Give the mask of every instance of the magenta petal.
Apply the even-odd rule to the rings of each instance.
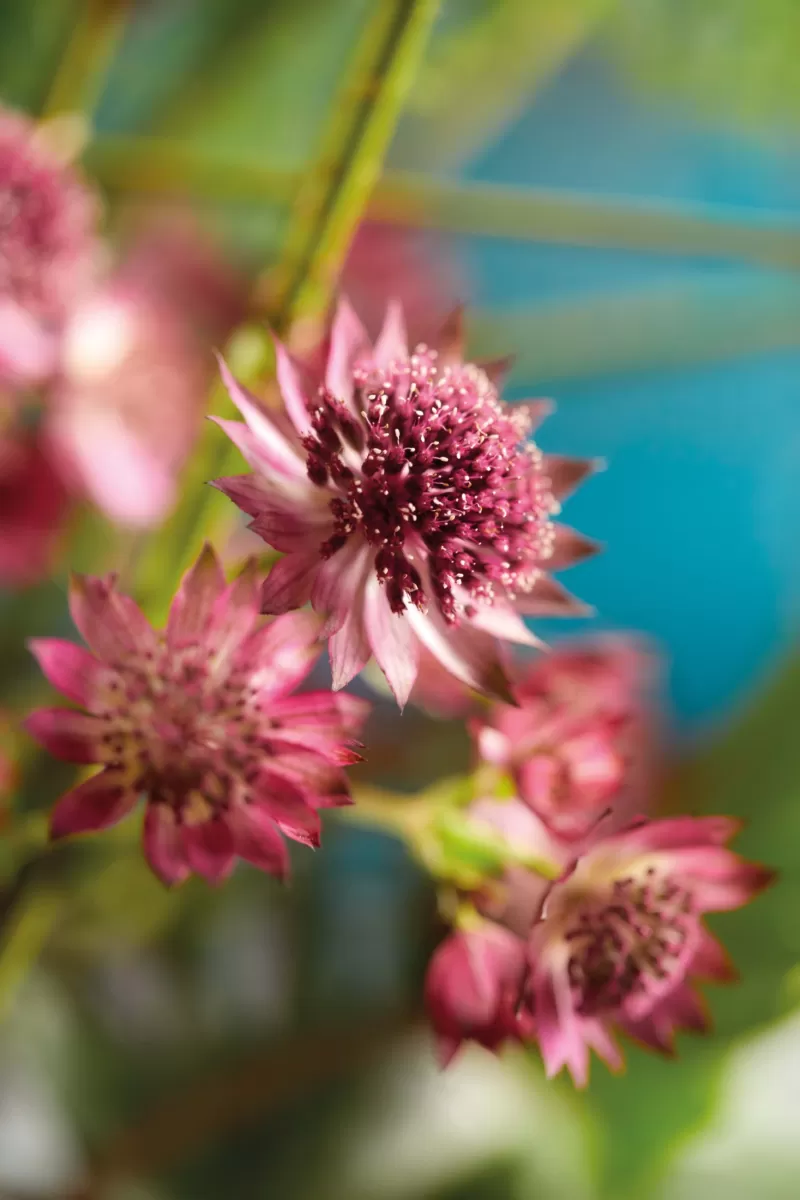
[[[196,562],[184,576],[170,610],[167,627],[168,642],[173,647],[196,642],[203,639],[210,623],[213,609],[225,586],[225,580],[220,563],[213,549],[207,542]]]
[[[708,847],[674,852],[674,872],[676,876],[689,880],[693,897],[700,911],[712,912],[733,910],[743,906],[774,881],[775,875],[772,871],[742,859],[732,851],[719,847]]]
[[[256,867],[282,880],[286,879],[289,871],[289,858],[286,845],[275,824],[267,814],[253,805],[239,805],[231,818],[233,825],[235,853]]]
[[[720,983],[731,982],[738,977],[738,973],[724,948],[718,941],[702,924],[699,928],[699,935],[691,965],[691,973],[703,978],[713,980]]]
[[[561,570],[576,564],[598,553],[601,548],[600,544],[594,540],[564,525],[554,524],[554,537],[552,553],[546,564],[548,570]]]
[[[419,645],[403,613],[394,613],[390,607],[384,587],[374,575],[367,583],[364,604],[364,618],[367,636],[377,663],[383,672],[400,708],[404,708],[412,689],[418,672]]]
[[[207,639],[208,649],[214,653],[214,670],[221,670],[251,631],[259,614],[260,593],[258,568],[255,560],[250,559],[245,564],[239,575],[217,598],[213,606]]]
[[[311,420],[298,368],[282,343],[275,338],[276,372],[279,386],[287,413],[296,432],[300,438],[311,432]]]
[[[68,762],[87,764],[99,761],[102,757],[102,736],[105,726],[102,719],[66,708],[41,708],[32,713],[23,723],[25,729],[54,756]]]
[[[303,607],[310,599],[313,584],[320,565],[319,553],[315,552],[310,554],[289,554],[274,564],[262,586],[261,595],[261,612],[267,614],[283,614]]]
[[[114,825],[131,811],[138,798],[135,792],[123,784],[118,775],[109,770],[104,770],[60,797],[51,814],[50,828],[51,838],[57,839],[74,834],[96,831]]]
[[[226,821],[217,816],[207,821],[195,825],[183,824],[181,830],[186,860],[193,871],[202,876],[211,884],[221,883],[230,873],[235,861],[235,851],[233,834]]]
[[[307,610],[282,614],[256,632],[244,643],[240,652],[241,665],[250,673],[250,686],[257,691],[262,702],[282,696],[291,691],[305,678],[323,650],[318,638],[322,620],[316,615]]]
[[[314,730],[342,731],[349,736],[357,733],[369,714],[371,706],[368,700],[347,693],[315,692],[306,692],[270,700],[269,715],[295,729],[300,729],[309,726]]]
[[[342,297],[337,306],[331,331],[329,355],[326,370],[325,385],[333,395],[349,404],[353,396],[353,369],[356,362],[370,351],[369,339],[362,324],[347,300]]]
[[[250,806],[260,817],[274,822],[288,837],[312,848],[320,846],[321,832],[321,822],[318,812],[306,803],[306,794],[298,782],[286,777],[277,770],[269,768],[263,771],[259,779],[257,797]]]
[[[143,827],[143,849],[146,859],[157,876],[168,886],[173,886],[182,882],[191,872],[186,860],[180,828],[177,824],[173,810],[166,805],[150,803],[146,809]]]
[[[408,359],[408,348],[406,326],[402,306],[398,300],[392,299],[389,303],[382,328],[374,347],[373,356],[374,361],[379,368],[386,368],[394,361]]]
[[[103,675],[107,673],[97,659],[84,648],[68,641],[55,638],[35,638],[28,641],[28,646],[49,682],[71,700],[90,709]]]
[[[670,850],[685,850],[704,847],[722,846],[738,833],[742,825],[738,819],[726,816],[686,817],[681,816],[644,822],[617,835],[623,849],[639,852],[654,852]]]

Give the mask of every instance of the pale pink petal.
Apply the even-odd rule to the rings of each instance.
[[[366,585],[364,605],[364,619],[367,635],[374,657],[385,676],[400,708],[405,706],[417,676],[419,652],[419,643],[406,619],[404,613],[398,614],[391,610],[384,587],[373,574]]]
[[[203,639],[210,625],[214,608],[225,587],[225,577],[214,549],[206,542],[198,559],[184,576],[170,609],[167,627],[167,636],[171,647],[195,643]]]
[[[249,668],[250,685],[258,694],[262,704],[284,696],[298,686],[307,675],[323,650],[318,638],[322,620],[315,614],[305,609],[281,615],[250,636],[240,651],[241,663]]]
[[[133,601],[116,593],[113,580],[77,575],[73,575],[70,582],[69,607],[74,624],[92,650],[104,661],[113,662],[131,653],[144,652],[155,648],[156,638],[154,631]]]
[[[289,875],[289,858],[286,845],[274,821],[256,805],[245,805],[241,804],[236,806],[231,815],[235,851],[238,856],[260,869],[283,880]]]
[[[149,803],[146,809],[143,827],[143,849],[146,859],[157,876],[168,886],[174,886],[186,879],[190,872],[185,856],[181,831],[173,811],[168,805]]]
[[[326,368],[325,385],[334,396],[350,405],[353,397],[353,369],[356,362],[370,351],[369,340],[365,329],[347,299],[343,297],[339,300],[334,317],[330,338],[330,349]]]
[[[299,369],[282,343],[276,337],[274,341],[277,379],[286,410],[294,429],[301,438],[311,432],[312,427],[305,390],[300,377]]]
[[[23,723],[23,727],[51,754],[65,761],[86,764],[102,760],[102,736],[106,726],[100,718],[65,708],[41,708],[29,715]]]
[[[348,693],[308,692],[271,699],[269,708],[270,718],[287,723],[291,728],[302,729],[307,725],[316,730],[337,731],[342,730],[347,734],[356,734],[369,714],[371,706],[368,700]]]
[[[552,554],[547,561],[547,570],[561,570],[576,564],[598,553],[601,548],[600,544],[594,540],[564,525],[555,524]]]
[[[108,672],[97,659],[84,648],[68,641],[56,638],[33,638],[27,644],[49,682],[71,700],[90,709],[103,682],[108,676]]]
[[[620,846],[627,850],[639,852],[678,850],[709,846],[723,846],[741,830],[741,822],[736,818],[724,816],[712,816],[698,817],[682,816],[651,821],[643,821],[632,828],[620,832],[617,836]]]
[[[52,811],[50,822],[50,833],[53,840],[76,834],[100,830],[116,824],[132,810],[138,799],[137,793],[131,789],[112,770],[104,770],[62,796]]]
[[[292,448],[287,440],[270,419],[264,416],[264,423],[269,426],[270,434],[268,439],[262,430],[258,435],[244,423],[212,415],[210,419],[220,428],[239,450],[249,465],[266,478],[298,486],[308,484],[306,468],[304,463]]]
[[[311,594],[311,603],[315,610],[327,618],[320,634],[324,639],[339,630],[356,605],[361,606],[361,600],[357,599],[363,591],[372,562],[371,548],[359,537],[352,537],[344,546],[327,560],[321,561]]]
[[[195,825],[185,824],[181,825],[181,832],[186,860],[193,871],[202,876],[211,884],[219,884],[230,874],[235,862],[235,852],[233,835],[226,821],[218,817],[208,820]]]
[[[0,303],[0,383],[13,388],[33,385],[45,379],[55,369],[57,361],[57,338],[45,330],[39,322],[24,309],[9,299],[3,299]]]
[[[743,906],[774,880],[774,872],[753,863],[747,862],[731,851],[720,847],[673,851],[673,874],[677,877],[690,882],[692,896],[700,911],[729,911]]]
[[[319,555],[316,551],[310,554],[288,554],[272,566],[261,590],[261,612],[267,614],[282,614],[300,608],[309,601],[316,574],[320,565]]]
[[[402,306],[398,300],[392,299],[389,303],[383,325],[374,347],[373,354],[373,359],[376,365],[380,368],[388,367],[393,361],[408,359],[408,350],[406,326]]]
[[[469,625],[495,638],[541,649],[543,644],[528,628],[511,606],[503,601],[498,600],[491,604],[475,605],[475,611],[469,616]]]
[[[564,1066],[568,1068],[577,1087],[582,1088],[588,1083],[589,1067],[589,1057],[587,1045],[581,1034],[576,1013],[559,1013],[553,991],[553,986],[548,977],[537,983],[535,990],[536,1033],[547,1077],[551,1078],[558,1074]]]
[[[359,595],[355,598],[354,606],[347,614],[341,626],[329,639],[328,646],[331,668],[333,689],[337,691],[351,681],[363,668],[371,656],[372,650],[365,630],[363,607],[363,597]]]
[[[245,564],[239,575],[217,598],[214,604],[208,629],[207,645],[214,655],[214,670],[218,671],[227,666],[230,656],[236,652],[244,638],[251,632],[259,614],[260,588],[258,565],[251,558]]]
[[[405,616],[419,640],[450,673],[471,688],[506,703],[514,703],[503,666],[499,658],[496,641],[478,630],[449,628],[432,608],[424,614],[412,606],[407,609]]]

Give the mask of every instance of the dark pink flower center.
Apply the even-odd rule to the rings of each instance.
[[[312,416],[314,432],[304,439],[309,477],[319,486],[333,489],[334,534],[320,547],[323,558],[335,554],[357,533],[375,550],[375,570],[386,587],[391,609],[400,613],[407,603],[425,606],[428,588],[445,619],[453,623],[471,600],[492,600],[498,588],[507,593],[530,588],[551,548],[554,503],[536,446],[524,443],[531,424],[526,409],[509,410],[502,404],[484,372],[471,365],[439,370],[434,353],[421,346],[410,358],[380,372],[370,365],[355,371],[355,417],[344,403],[322,389]]]
[[[616,881],[606,903],[583,909],[565,937],[571,947],[568,975],[576,1011],[587,1016],[615,1009],[636,994],[662,992],[683,974],[692,949],[697,925],[690,893],[670,878],[661,878],[651,869],[644,880],[627,878]]]

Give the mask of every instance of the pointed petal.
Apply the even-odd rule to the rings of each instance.
[[[185,856],[180,828],[176,821],[174,812],[168,805],[149,803],[146,809],[143,827],[143,850],[150,867],[166,886],[173,886],[179,884],[188,877],[190,870]]]
[[[331,667],[333,689],[337,691],[346,685],[363,669],[370,657],[372,652],[364,624],[363,597],[358,595],[354,606],[347,614],[342,625],[329,639],[328,648]]]
[[[137,802],[137,794],[125,786],[118,775],[108,770],[104,770],[60,797],[51,814],[50,834],[53,839],[104,829],[115,824],[130,812]]]
[[[541,575],[528,593],[519,593],[514,600],[514,606],[521,615],[533,617],[589,617],[593,615],[594,610],[574,596],[559,582],[546,575]]]
[[[182,824],[181,831],[186,860],[193,871],[202,876],[211,884],[220,883],[229,875],[234,865],[235,857],[233,834],[226,821],[218,817],[194,825]]]
[[[311,848],[319,848],[321,836],[321,822],[318,812],[306,802],[306,795],[299,783],[271,766],[263,771],[259,779],[255,798],[250,807],[260,820],[273,822],[289,837]]]
[[[91,649],[103,660],[113,662],[126,655],[154,649],[156,644],[155,634],[144,616],[131,599],[117,595],[112,581],[88,576],[73,575],[70,582],[69,605],[73,622]]]
[[[219,595],[214,603],[208,633],[208,646],[214,653],[215,667],[219,670],[228,665],[230,658],[251,631],[259,614],[260,586],[258,565],[254,559],[248,559],[238,577]]]
[[[494,639],[476,629],[449,628],[432,609],[423,614],[413,606],[406,609],[406,617],[418,639],[434,656],[444,668],[469,687],[504,703],[515,703]]]
[[[317,615],[307,610],[287,613],[278,617],[250,636],[241,651],[241,663],[250,670],[249,684],[258,691],[261,704],[286,695],[301,683],[321,654],[322,646],[319,640],[321,621]],[[268,706],[270,716],[273,710]]]
[[[214,549],[206,542],[196,562],[185,574],[171,606],[167,626],[168,643],[173,647],[201,641],[207,632],[215,604],[225,588],[225,577]]]
[[[775,873],[757,864],[745,861],[732,851],[719,847],[674,851],[674,874],[689,880],[694,901],[701,911],[714,912],[733,910],[743,906],[774,881]]]
[[[41,708],[32,713],[23,723],[23,727],[50,753],[56,757],[69,762],[87,764],[100,761],[103,757],[101,740],[105,725],[101,719],[65,708]]]
[[[281,480],[288,484],[309,484],[305,465],[273,423],[265,416],[264,421],[270,430],[269,437],[263,429],[258,436],[246,424],[211,415],[210,420],[220,428],[239,450],[248,464],[267,479]]]
[[[452,366],[461,363],[464,359],[465,340],[464,321],[464,305],[458,305],[448,316],[432,344],[438,351],[440,367]]]
[[[256,867],[282,880],[287,878],[289,871],[289,858],[286,844],[273,820],[255,804],[239,804],[231,814],[235,850],[236,854]]]
[[[353,395],[353,369],[356,362],[370,352],[370,343],[365,329],[346,298],[342,297],[337,306],[331,331],[330,347],[325,379],[325,385],[334,396],[350,405]]]
[[[298,366],[293,360],[282,342],[275,338],[274,343],[276,359],[276,375],[287,413],[293,426],[299,437],[305,436],[312,428],[305,391]]]
[[[598,553],[603,548],[599,543],[564,525],[555,524],[552,554],[547,562],[547,570],[562,570],[578,563]]]
[[[305,692],[271,700],[269,711],[270,718],[283,722],[296,729],[308,726],[317,730],[323,729],[332,732],[341,730],[348,735],[357,734],[369,714],[371,707],[369,700],[348,693],[316,692]]]
[[[397,614],[391,610],[384,588],[374,574],[368,581],[365,592],[364,617],[366,632],[374,657],[383,672],[400,708],[405,706],[417,676],[419,653],[419,643],[403,613]]]
[[[327,618],[321,633],[322,638],[328,637],[339,629],[352,611],[357,598],[364,589],[371,561],[370,547],[359,537],[352,537],[343,547],[328,559],[321,562],[311,595],[313,609]]]
[[[261,612],[265,614],[281,614],[300,608],[309,601],[315,578],[321,562],[318,552],[311,554],[288,554],[272,566],[261,590]]]
[[[90,708],[102,685],[104,679],[108,677],[108,672],[97,659],[84,648],[68,641],[55,638],[37,638],[29,640],[27,644],[49,682],[71,700],[85,707]]]
[[[501,391],[514,364],[515,360],[514,356],[508,355],[488,360],[479,361],[476,365],[483,371],[497,391]]]
[[[491,604],[483,604],[475,606],[475,611],[469,618],[469,625],[495,638],[541,649],[545,645],[528,628],[520,617],[508,603],[498,600]]]
[[[579,485],[590,475],[604,469],[605,464],[602,459],[584,459],[552,454],[547,454],[544,459],[543,468],[544,473],[549,479],[552,492],[556,499],[561,502],[574,492]]]
[[[383,325],[373,350],[373,358],[377,366],[381,368],[386,368],[394,361],[408,358],[408,348],[406,326],[402,306],[398,299],[392,299],[389,303]]]
[[[702,924],[699,930],[699,938],[691,964],[691,973],[700,977],[716,981],[721,983],[732,982],[738,978],[738,972],[724,948],[719,942]]]

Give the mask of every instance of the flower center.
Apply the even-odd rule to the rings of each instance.
[[[208,816],[210,809],[226,809],[244,783],[252,783],[267,752],[257,736],[265,728],[255,709],[255,694],[245,678],[234,673],[217,680],[209,668],[207,650],[194,646],[179,650],[167,649],[118,664],[105,696],[103,748],[108,765],[122,769],[131,779],[133,786],[155,802],[167,803],[189,820]],[[199,796],[206,803],[201,814]]]
[[[618,1007],[636,995],[657,994],[665,990],[670,982],[681,974],[691,951],[696,924],[690,894],[670,878],[658,878],[652,867],[643,881],[629,878],[616,881],[607,902],[582,910],[576,922],[565,935],[572,951],[568,966],[568,976],[577,1012],[587,1016]]]
[[[330,506],[335,522],[333,534],[321,547],[322,557],[331,557],[357,532],[375,549],[374,567],[395,613],[411,603],[423,608],[432,595],[446,621],[454,622],[473,600],[492,601],[498,586],[507,593],[530,588],[552,546],[550,516],[555,506],[536,446],[524,442],[532,424],[526,409],[507,410],[482,370],[472,365],[438,370],[436,354],[421,345],[408,360],[398,361],[382,372],[368,365],[355,370],[355,404],[360,420],[340,401],[322,389],[312,419],[314,432],[304,439],[309,477],[315,483],[335,491]]]

